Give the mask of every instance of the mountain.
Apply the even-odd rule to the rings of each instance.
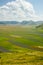
[[[1,21],[3,22],[0,21],[0,24],[5,24],[5,22]]]
[[[35,25],[35,22],[30,20],[31,21],[23,21],[19,24],[24,25]]]
[[[14,21],[0,21],[0,24],[6,24],[4,25],[11,24],[18,24],[20,22]]]
[[[17,25],[35,25],[39,26],[39,25],[43,24],[43,21],[36,21],[36,22],[31,20],[29,21],[24,21],[20,22],[16,21],[0,21],[1,26],[3,23],[3,25],[7,25],[11,24],[14,25],[12,24]]]
[[[43,24],[43,21],[36,21],[36,25],[40,25]]]

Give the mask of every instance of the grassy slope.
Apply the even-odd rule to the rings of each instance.
[[[0,53],[0,64],[3,65],[43,65],[43,52],[34,51],[27,49],[19,48],[19,50],[17,46],[17,52],[15,49],[15,52],[11,53]]]
[[[14,26],[16,27],[12,26],[3,26],[1,27],[0,25],[0,46],[5,47],[3,48],[9,49],[14,48],[11,46],[14,46],[14,43],[17,43],[29,45],[33,46],[31,45],[36,46],[43,46],[43,30],[41,29],[34,29],[30,27],[31,28],[27,27],[29,28],[23,27],[16,26],[18,27]],[[13,43],[13,44],[12,45],[12,43]]]
[[[5,26],[0,26],[0,46],[4,47],[5,49],[13,51],[11,54],[11,52],[7,53],[0,53],[0,65],[43,65],[43,52],[36,51],[30,50],[26,48],[23,48],[15,45],[15,44],[11,44],[14,42],[15,43],[15,42],[18,43],[29,45],[38,46],[36,45],[41,46],[43,47],[43,38],[42,33],[43,35],[43,30],[41,29],[36,29],[36,30],[30,27],[30,28],[21,27],[17,27]],[[11,42],[12,40],[13,42]]]

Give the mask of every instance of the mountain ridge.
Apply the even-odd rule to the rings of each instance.
[[[4,24],[2,25],[6,24],[4,25],[11,24],[17,25],[15,24],[24,25],[39,25],[43,24],[43,21],[36,21],[36,22],[31,20],[29,21],[21,21],[23,22],[15,21],[0,21],[0,24]]]

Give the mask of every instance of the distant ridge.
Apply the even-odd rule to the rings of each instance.
[[[0,25],[7,25],[11,24],[14,25],[12,24],[17,25],[39,25],[43,24],[43,21],[36,21],[36,22],[31,20],[29,21],[24,21],[20,22],[16,21],[0,21]]]

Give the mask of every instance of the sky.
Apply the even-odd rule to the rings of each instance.
[[[0,21],[5,21],[10,20],[8,21],[13,20],[14,21],[15,20],[19,21],[26,20],[35,20],[33,21],[39,20],[43,20],[43,0],[0,0]]]

